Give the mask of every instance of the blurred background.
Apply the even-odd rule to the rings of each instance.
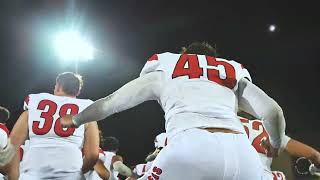
[[[217,1],[133,0],[128,1],[106,0],[94,0],[88,1],[76,0],[32,0],[24,1],[13,0],[0,2],[0,27],[1,44],[0,53],[1,63],[0,67],[1,85],[0,105],[9,108],[12,114],[9,124],[11,128],[21,112],[24,98],[30,93],[53,92],[56,75],[62,72],[78,70],[80,74],[84,76],[85,84],[81,98],[88,98],[95,100],[111,93],[129,81],[137,77],[147,59],[154,53],[177,52],[183,47],[194,41],[205,41],[216,44],[221,57],[240,62],[248,69],[254,82],[276,100],[283,108],[287,122],[287,134],[294,138],[320,150],[319,112],[320,92],[319,80],[320,16],[316,4],[298,1]],[[148,152],[152,151],[154,137],[164,131],[164,114],[157,102],[147,102],[98,123],[105,136],[116,136],[121,142],[120,153],[129,165],[141,163]],[[75,32],[87,43],[81,47],[93,47],[84,57],[72,57],[79,62],[69,61],[58,52],[56,41],[65,32]],[[292,166],[295,159],[283,154],[276,162],[274,168],[285,172],[289,179],[316,179],[310,176],[298,176]],[[68,47],[63,47],[69,52]]]

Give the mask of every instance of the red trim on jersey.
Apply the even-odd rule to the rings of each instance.
[[[25,99],[25,103],[28,105],[29,105],[30,97],[28,95]]]
[[[10,133],[10,132],[6,126],[5,124],[1,123],[0,124],[0,129],[3,129],[7,134],[8,137]]]
[[[146,171],[146,164],[143,165],[142,173],[145,173]]]
[[[22,161],[24,153],[23,147],[22,149],[20,146],[19,151],[20,157],[20,161]]]
[[[99,153],[105,155],[104,151],[100,148],[99,149]]]
[[[158,56],[159,55],[155,54],[149,58],[148,61],[155,61],[159,60],[158,57]]]

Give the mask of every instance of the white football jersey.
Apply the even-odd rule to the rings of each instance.
[[[85,174],[85,179],[88,180],[101,180],[101,179],[95,170],[91,170]],[[102,160],[100,161],[105,162],[105,155],[103,150],[99,148],[99,160]]]
[[[90,100],[79,99],[54,95],[46,93],[42,93],[38,94],[31,94],[26,98],[23,109],[28,110],[29,114],[28,118],[29,142],[28,154],[25,158],[23,171],[39,174],[40,178],[55,177],[60,177],[66,173],[72,173],[81,171],[82,163],[82,153],[81,151],[84,139],[85,124],[76,129],[72,128],[62,128],[60,122],[60,117],[70,114],[74,115],[80,112],[93,102]]]
[[[261,145],[262,141],[265,140],[269,139],[269,136],[263,125],[263,122],[260,120],[249,120],[244,118],[240,118],[250,142],[251,142],[252,146],[255,148],[258,153],[262,163],[265,169],[271,171],[271,166],[273,158],[266,155],[266,149],[262,146]],[[290,139],[288,136],[285,136],[282,142],[280,149],[284,149],[287,145]]]
[[[105,167],[109,170],[111,177],[110,176],[109,180],[117,180],[118,178],[119,173],[113,169],[111,162],[112,164],[112,160],[113,156],[115,156],[117,155],[113,152],[108,151],[104,151],[105,156],[105,160],[104,163]]]
[[[9,130],[7,128],[5,124],[1,123],[0,124],[0,150],[7,146],[9,134]]]
[[[145,173],[146,172],[151,168],[153,161],[150,161],[144,164],[140,164],[136,165],[133,171],[133,172],[139,176],[139,177],[144,175]]]
[[[234,61],[202,55],[188,54],[183,54],[164,53],[153,55],[147,62],[141,72],[140,76],[156,71],[162,71],[165,77],[165,81],[158,100],[165,113],[166,124],[166,131],[169,137],[182,130],[198,127],[199,128],[213,127],[218,128],[225,128],[243,132],[243,128],[237,116],[237,96],[235,93],[238,87],[238,83],[243,77],[252,80],[247,70],[240,64]]]
[[[162,133],[158,135],[157,135],[154,141],[155,148],[164,148],[168,143],[168,141],[166,133]]]

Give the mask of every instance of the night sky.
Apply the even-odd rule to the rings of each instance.
[[[319,69],[320,16],[318,6],[311,4],[293,1],[196,1],[150,0],[110,1],[106,0],[72,1],[37,0],[19,1],[1,1],[0,10],[1,27],[0,29],[1,43],[0,55],[1,59],[0,73],[1,79],[1,86],[0,105],[8,107],[13,114],[9,124],[10,128],[21,112],[24,98],[31,93],[52,92],[57,74],[66,71],[74,71],[74,64],[60,61],[52,47],[52,39],[56,33],[72,27],[91,40],[94,46],[98,51],[94,60],[80,63],[79,72],[84,76],[85,84],[81,98],[88,98],[95,100],[111,93],[126,83],[138,76],[146,60],[154,53],[171,52],[178,52],[180,48],[194,41],[206,41],[217,45],[218,51],[221,57],[238,61],[245,65],[251,74],[254,83],[263,89],[281,105],[284,111],[287,123],[287,134],[294,138],[300,140],[320,149],[320,133],[319,104],[320,100]],[[99,122],[105,136],[111,135],[118,137],[121,143],[120,153],[130,165],[143,161],[146,154],[153,149],[153,142],[154,136],[164,131],[163,112],[157,102],[148,102]],[[275,32],[270,32],[268,28],[272,24],[276,25]]]

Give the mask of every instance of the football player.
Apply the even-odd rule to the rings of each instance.
[[[128,178],[127,180],[133,180],[144,175],[151,167],[154,160],[161,150],[167,145],[168,141],[166,134],[167,133],[162,133],[158,135],[157,135],[154,141],[155,151],[149,154],[145,159],[146,163],[142,164],[137,164],[133,170],[133,177]]]
[[[124,164],[122,156],[118,155],[117,154],[120,145],[118,139],[114,137],[108,137],[104,138],[104,150],[105,157],[104,166],[107,168],[110,175],[109,180],[117,180],[118,178],[118,174],[128,177],[132,175],[132,173],[131,169]]]
[[[77,129],[71,128],[62,128],[60,125],[60,118],[67,114],[71,114],[76,115],[92,103],[92,101],[87,99],[78,99],[77,97],[80,93],[83,84],[81,76],[70,72],[66,72],[58,75],[56,79],[56,84],[54,90],[54,95],[47,93],[31,94],[25,99],[24,106],[25,111],[21,114],[14,127],[10,136],[12,145],[17,149],[24,143],[27,138],[30,139],[28,153],[25,157],[23,165],[23,172],[20,179],[34,180],[41,179],[50,179],[73,180],[84,179],[83,173],[85,173],[94,166],[98,158],[99,137],[97,123],[89,123],[82,125]],[[83,159],[81,149],[83,149],[84,158]]]
[[[0,180],[8,178],[11,179],[17,179],[19,174],[18,170],[15,167],[17,164],[12,163],[8,164],[10,160],[14,157],[15,152],[13,146],[11,146],[10,141],[8,138],[10,133],[6,125],[7,120],[10,118],[10,114],[9,110],[4,107],[0,107]]]
[[[110,176],[110,174],[108,170],[104,165],[105,159],[105,155],[104,151],[100,148],[99,149],[99,158],[93,168],[88,172],[85,175],[86,180],[98,180],[102,179],[104,180],[108,180]]]
[[[239,63],[216,57],[216,50],[207,43],[192,43],[179,54],[168,53],[154,54],[147,62],[141,72],[140,77],[128,83],[112,94],[97,101],[76,116],[69,115],[64,117],[61,124],[65,127],[77,127],[87,122],[101,120],[111,115],[133,107],[147,100],[157,100],[165,112],[166,130],[169,142],[168,146],[161,151],[155,160],[150,170],[144,175],[150,180],[159,178],[172,180],[191,179],[203,180],[208,179],[236,179],[243,180],[263,178],[263,168],[258,156],[245,134],[241,123],[237,116],[238,108],[263,120],[264,125],[270,136],[270,144],[269,153],[276,156],[285,135],[285,121],[281,107],[260,89],[252,83],[248,71]]]
[[[278,180],[285,180],[285,174],[279,171],[275,171],[271,172],[271,164],[274,157],[268,156],[268,151],[265,147],[265,143],[268,143],[269,139],[269,136],[263,125],[263,122],[260,120],[249,120],[245,118],[240,118],[241,121],[245,129],[247,135],[252,145],[258,153],[262,163],[266,171],[266,175],[269,179]],[[320,166],[320,154],[318,151],[311,147],[287,136],[285,136],[282,142],[280,147],[280,151],[286,151],[290,155],[296,157],[305,157],[311,160],[311,162],[317,166]]]

